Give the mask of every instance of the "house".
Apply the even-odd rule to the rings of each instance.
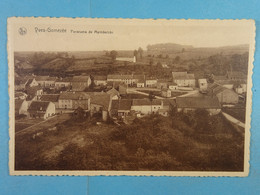
[[[168,83],[170,83],[166,80],[160,79],[157,81],[157,88],[159,89],[168,88]]]
[[[107,81],[110,82],[123,82],[124,84],[132,86],[134,83],[134,79],[132,74],[130,75],[108,75],[107,77]]]
[[[27,98],[28,95],[26,93],[22,92],[15,92],[15,99],[23,99],[23,100]]]
[[[41,118],[46,119],[54,115],[55,115],[55,107],[54,103],[50,102],[40,101],[32,101],[28,109],[28,116],[31,118]]]
[[[198,83],[200,91],[203,92],[207,91],[208,84],[207,86],[207,80],[205,79],[198,79]]]
[[[28,106],[28,102],[26,100],[22,99],[15,99],[15,116],[17,116],[22,114],[27,115]]]
[[[136,57],[135,56],[133,57],[117,57],[116,60],[119,61],[127,62],[131,62],[135,63],[136,61]]]
[[[25,93],[26,91],[26,93],[28,96],[26,98],[27,101],[32,101],[37,100],[39,99],[42,94],[43,96],[43,90],[40,86],[36,86],[34,87],[27,87]]]
[[[161,93],[162,97],[166,97],[167,98],[171,97],[171,90],[167,88],[163,88],[161,91]]]
[[[41,87],[43,87],[50,88],[55,87],[55,83],[56,79],[55,77],[43,76],[36,76],[35,79]]]
[[[107,76],[94,76],[94,84],[97,86],[102,86],[107,85]]]
[[[72,90],[75,91],[83,91],[91,85],[91,80],[90,76],[74,76],[72,79],[71,83],[72,87]]]
[[[222,86],[216,83],[212,83],[214,84],[209,85],[208,90],[209,91],[211,95],[213,95],[217,97],[220,103],[225,104],[234,104],[238,103],[239,97],[237,93],[232,89],[229,89]]]
[[[221,106],[218,100],[218,98],[214,97],[206,96],[202,96],[204,97],[177,97],[176,100],[176,104],[177,110],[178,112],[182,111],[184,112],[193,111],[197,109],[204,109],[208,111],[211,115],[215,115],[219,113],[221,110]]]
[[[145,76],[143,75],[136,75],[138,76],[134,75],[134,80],[135,78],[134,82],[136,83],[137,88],[141,88],[145,87]]]
[[[172,82],[168,82],[167,87],[168,85],[168,89],[173,90],[171,91],[178,90],[178,85],[176,83]]]
[[[195,79],[194,74],[189,74],[186,72],[172,72],[173,83],[174,81],[178,86],[183,87],[195,87]]]
[[[241,80],[247,80],[247,75],[244,73],[240,71],[228,71],[226,76],[227,76],[228,79],[233,80],[238,80],[236,81]]]
[[[212,74],[211,76],[214,82],[224,81],[228,80],[227,75],[216,75]]]
[[[27,83],[29,79],[33,79],[33,77],[31,76],[27,76],[29,77],[22,77],[24,78],[18,77],[16,77],[15,80],[15,90],[25,90],[26,86]]]
[[[243,82],[239,82],[239,83],[234,84],[233,88],[238,94],[242,94],[247,92],[247,84]]]
[[[120,93],[114,88],[110,89],[109,91],[105,92],[110,95],[112,100],[118,100],[120,97]]]
[[[79,107],[80,107],[86,111],[88,111],[90,108],[90,96],[85,92],[77,92],[73,91],[73,92],[61,92],[58,101],[58,111],[56,112],[63,113],[70,113],[72,112]]]
[[[109,116],[110,116],[111,106],[112,100],[110,94],[109,94],[102,92],[97,93],[93,92],[89,92],[90,96],[90,106],[91,116],[96,115],[94,114],[99,114],[103,117],[102,118],[103,121],[107,121]]]
[[[28,79],[25,85],[25,88],[30,87],[34,87],[39,85],[37,81],[36,82],[35,78],[32,78]]]
[[[127,93],[127,86],[123,84],[120,84],[119,87],[119,91],[120,95],[126,95]]]
[[[146,77],[145,83],[146,81],[146,87],[157,87],[157,79],[153,77]]]
[[[132,104],[132,100],[130,99],[121,99],[117,100],[112,100],[111,111],[111,116],[115,116],[124,117],[130,114]]]
[[[46,94],[42,95],[39,99],[39,101],[44,101],[51,102],[55,104],[56,111],[59,111],[57,110],[59,107],[59,100],[60,94]]]
[[[143,99],[133,99],[132,105],[130,109],[138,113],[146,115],[146,114],[157,113],[158,113],[159,110],[163,108],[163,101],[159,99],[154,99],[151,101],[147,98]]]
[[[57,89],[62,88],[69,88],[71,86],[71,82],[72,78],[68,77],[64,77],[66,78],[62,78],[56,79],[55,84],[55,88],[59,88]]]

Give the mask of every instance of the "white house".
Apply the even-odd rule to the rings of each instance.
[[[25,100],[20,99],[16,99],[15,102],[15,115],[18,116],[16,115],[20,115],[22,114],[27,115],[28,106],[28,102]]]
[[[176,90],[178,90],[178,85],[176,83],[172,82],[168,82],[168,88],[173,91]]]
[[[46,119],[54,115],[55,115],[55,104],[51,102],[39,101],[32,101],[28,109],[29,117],[32,118],[41,118]]]
[[[174,82],[180,87],[195,87],[195,79],[194,74],[189,74],[186,72],[172,72],[172,74],[173,82]]]
[[[138,113],[147,115],[148,114],[154,113],[158,113],[159,110],[163,108],[163,100],[158,99],[154,99],[151,101],[148,99],[133,99],[132,105],[130,109]]]
[[[72,78],[59,78],[61,79],[57,79],[55,82],[55,88],[57,88],[70,87],[71,86],[71,82]]]
[[[106,85],[107,85],[107,76],[94,76],[94,81],[95,85],[99,86]]]
[[[157,79],[156,78],[148,77],[147,77],[145,81],[146,83],[146,87],[157,87]]]

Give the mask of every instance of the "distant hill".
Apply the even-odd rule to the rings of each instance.
[[[183,45],[172,43],[161,43],[159,44],[148,45],[147,47],[147,51],[170,51],[179,52],[185,50],[189,50],[193,49],[193,46],[191,45]]]

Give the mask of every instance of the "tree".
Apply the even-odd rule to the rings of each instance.
[[[139,53],[141,60],[143,56],[143,50],[140,46],[138,49],[138,53]]]
[[[175,105],[170,104],[169,107],[169,116],[171,120],[172,124],[171,123],[173,129],[174,123],[174,119],[177,115],[177,111],[176,107],[173,106]]]
[[[133,53],[135,57],[137,60],[138,53],[137,49],[136,51],[135,49]]]
[[[111,60],[115,60],[118,54],[117,51],[113,50],[111,51],[110,52],[110,57],[113,59]]]

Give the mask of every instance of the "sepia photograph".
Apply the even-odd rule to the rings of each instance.
[[[9,113],[10,137],[9,169],[11,175],[93,175],[200,176],[247,176],[249,172],[249,149],[252,94],[252,75],[255,40],[255,24],[253,20],[160,20],[144,19],[24,18],[8,18],[8,48],[10,109]]]

